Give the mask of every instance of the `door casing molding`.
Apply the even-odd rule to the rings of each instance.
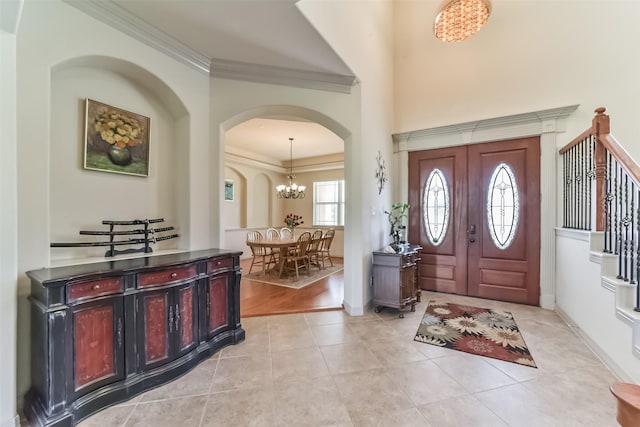
[[[578,108],[578,104],[557,108],[515,115],[450,125],[401,133],[393,135],[394,159],[397,163],[399,174],[399,192],[394,200],[408,200],[408,152],[463,145],[512,139],[533,136],[540,136],[541,159],[540,164],[541,213],[540,260],[540,307],[547,309],[555,309],[555,232],[558,202],[557,181],[557,135],[565,131],[565,119]]]

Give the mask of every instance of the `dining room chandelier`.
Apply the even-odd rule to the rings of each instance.
[[[288,180],[288,184],[283,184],[276,186],[277,194],[277,198],[288,199],[301,199],[305,197],[305,192],[306,186],[302,185],[298,185],[294,182],[295,176],[293,173],[293,165],[292,150],[293,138],[289,138],[290,144],[290,171],[287,176]]]
[[[434,32],[436,37],[445,42],[458,42],[466,39],[477,33],[488,20],[491,10],[491,5],[489,0],[445,0],[438,9],[434,24]]]

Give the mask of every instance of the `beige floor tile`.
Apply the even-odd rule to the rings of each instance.
[[[381,368],[382,365],[368,348],[363,343],[354,343],[350,344],[342,344],[320,347],[323,356],[332,375],[350,372]]]
[[[425,405],[418,407],[420,411],[431,425],[439,427],[507,427],[507,424],[472,395],[464,395]]]
[[[417,362],[400,364],[397,368],[387,368],[387,374],[391,381],[404,390],[415,406],[418,406],[457,396],[468,394],[466,389],[449,375],[437,366],[433,361],[426,360]]]
[[[308,326],[304,314],[289,314],[285,315],[268,316],[267,318],[268,326],[270,331],[274,331],[282,329],[291,331],[292,330],[296,330],[299,328],[305,328]]]
[[[134,405],[120,406],[116,406],[105,409],[87,418],[76,426],[80,427],[122,427],[130,416],[135,408],[135,403]]]
[[[550,405],[543,397],[538,395],[521,384],[512,385],[475,394],[475,397],[510,426],[555,427],[561,427],[578,426],[575,424],[567,424],[567,420],[562,419],[558,416],[559,410],[562,406],[562,400]]]
[[[334,323],[336,324],[315,325],[311,326],[311,331],[313,335],[315,343],[320,346],[348,343],[360,342],[360,337],[343,323]]]
[[[414,362],[427,359],[427,357],[416,348],[413,343],[405,338],[397,337],[398,338],[365,341],[365,344],[384,366],[393,367],[410,362]]]
[[[441,358],[433,359],[434,363],[467,389],[471,393],[492,389],[515,383],[517,381],[510,377],[495,367],[485,361],[484,357],[457,352],[457,354]]]
[[[260,427],[270,427],[276,425],[275,399],[272,386],[265,387],[253,388],[214,393],[209,396],[203,417],[201,427],[243,426]]]
[[[397,427],[440,427],[436,425],[428,423],[424,416],[415,408],[404,410],[397,412],[384,414],[379,417],[374,417],[372,416],[353,419],[352,420],[354,427],[386,427],[390,426]]]
[[[206,395],[209,391],[214,374],[218,363],[218,359],[214,359],[205,361],[186,374],[155,389],[148,391],[142,395],[141,402],[146,402],[181,397],[199,395]]]
[[[538,369],[533,367],[491,358],[485,358],[485,361],[501,371],[518,382],[529,381],[537,378],[542,375],[541,371]]]
[[[272,353],[272,358],[273,380],[276,383],[303,378],[313,378],[329,376],[329,370],[319,349],[317,347],[312,348]]]
[[[214,376],[210,392],[215,392],[268,386],[272,384],[272,363],[270,355],[252,355],[233,358],[224,358],[220,359],[218,367]]]
[[[327,325],[331,324],[346,323],[347,317],[351,317],[343,310],[334,310],[330,311],[316,312],[309,313],[305,313],[304,316],[309,326],[318,325]]]
[[[378,319],[379,320],[363,321],[364,322],[351,323],[347,325],[348,329],[362,340],[395,338],[398,332],[388,322]]]
[[[237,344],[224,347],[220,353],[219,352],[221,358],[229,357],[233,357],[251,355],[259,355],[268,354],[271,348],[269,334],[266,325],[264,329],[259,332],[252,332],[254,333],[247,332],[245,340]]]
[[[177,426],[184,427],[199,427],[205,405],[208,396],[197,396],[195,397],[190,397],[143,403],[137,404],[130,417],[126,422],[125,427],[173,427]]]
[[[356,372],[339,375],[333,377],[342,400],[352,419],[361,419],[369,417],[380,418],[387,414],[415,408],[411,401],[399,386],[390,380],[383,368]]]
[[[308,378],[275,385],[275,390],[277,421],[277,425],[285,427],[294,426],[298,427],[351,426],[349,414],[345,406],[341,400],[336,386],[330,377],[322,378]]]
[[[313,336],[309,327],[305,324],[303,328],[298,326],[291,329],[282,328],[275,330],[270,330],[270,344],[272,352],[278,352],[290,350],[314,347],[316,346]]]

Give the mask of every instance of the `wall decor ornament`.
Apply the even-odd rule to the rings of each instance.
[[[377,168],[375,173],[375,177],[377,181],[378,187],[378,192],[380,196],[383,188],[386,181],[388,180],[386,172],[386,167],[384,159],[382,158],[382,154],[380,150],[378,150],[378,154],[376,158],[377,162]]]
[[[149,176],[149,144],[150,118],[86,98],[84,168],[87,169],[141,176]]]

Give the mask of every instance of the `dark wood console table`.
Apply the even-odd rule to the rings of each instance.
[[[373,302],[375,306],[375,311],[379,312],[382,306],[390,307],[399,309],[399,317],[404,318],[403,308],[410,307],[410,311],[415,311],[415,304],[420,301],[421,291],[418,287],[418,265],[421,247],[417,245],[405,245],[400,252],[396,253],[385,252],[383,249],[373,252],[372,260],[373,266],[372,276],[373,292]]]
[[[184,373],[225,346],[243,341],[246,334],[240,323],[240,281],[239,252],[211,249],[167,255],[130,259],[29,271],[27,275],[31,278],[31,363],[32,385],[25,398],[25,412],[32,424],[46,426],[73,426],[81,420],[103,408],[128,399],[144,391],[169,381]]]

